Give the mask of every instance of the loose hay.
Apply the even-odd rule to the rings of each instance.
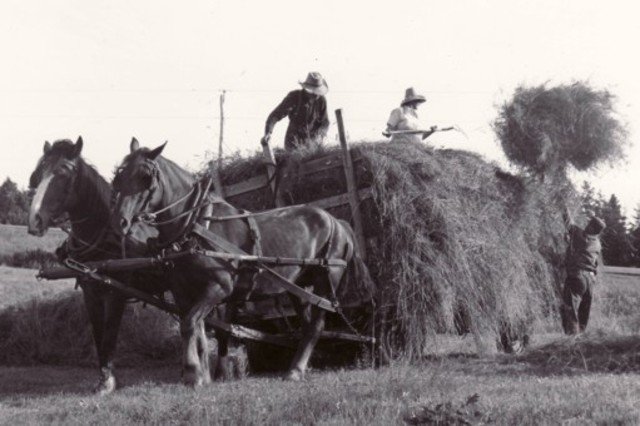
[[[422,144],[371,143],[353,145],[358,189],[372,186],[374,197],[361,205],[365,232],[369,238],[367,263],[380,290],[377,295],[382,337],[387,351],[419,356],[435,332],[454,331],[457,318],[478,335],[508,330],[514,334],[523,334],[534,322],[556,317],[557,293],[562,279],[563,239],[564,229],[559,213],[561,200],[572,200],[572,187],[567,181],[544,183],[509,174],[475,154],[451,150],[434,150]],[[280,176],[287,176],[281,188],[288,202],[294,204],[345,193],[344,181],[337,169],[311,174],[302,173],[305,162],[326,155],[336,155],[336,148],[320,151],[297,152],[294,156],[279,152]],[[257,157],[248,161],[236,159],[221,170],[223,178],[230,183],[236,182],[224,176],[229,168],[235,176],[247,177],[249,172],[255,172]],[[263,205],[264,199],[245,194],[229,201],[249,210],[260,210],[273,205]],[[342,219],[350,219],[350,209],[344,207],[329,210]],[[336,175],[343,183],[336,183]]]
[[[586,333],[577,337],[567,337],[537,348],[522,356],[517,359],[560,373],[569,373],[578,371],[587,372],[613,372],[617,373],[640,372],[640,336],[623,336],[595,331]]]
[[[516,164],[542,174],[559,172],[564,173],[567,166],[572,165],[578,170],[586,170],[606,162],[613,163],[623,158],[623,151],[626,144],[627,131],[614,109],[614,96],[606,90],[595,90],[582,81],[576,83],[548,88],[544,85],[533,87],[520,86],[516,89],[513,99],[500,108],[498,117],[494,123],[494,128],[508,158]]]
[[[97,361],[92,335],[81,292],[69,290],[47,299],[35,298],[28,302],[3,310],[0,314],[0,365],[66,364],[75,365],[95,365]],[[118,340],[117,360],[120,365],[136,365],[148,360],[177,360],[180,341],[176,322],[168,315],[153,308],[144,308],[139,304],[126,307]]]

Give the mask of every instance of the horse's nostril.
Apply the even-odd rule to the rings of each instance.
[[[128,220],[125,218],[121,218],[120,223],[122,229],[125,230],[127,229],[128,225]]]

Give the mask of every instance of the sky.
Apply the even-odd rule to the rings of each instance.
[[[640,180],[640,113],[640,62],[637,57],[640,28],[637,18],[640,7],[629,1],[557,1],[485,0],[376,2],[372,1],[257,1],[73,0],[46,2],[35,0],[3,0],[0,4],[0,153],[0,181],[9,177],[24,189],[46,141],[83,136],[83,156],[107,178],[126,153],[133,135],[145,146],[154,147],[168,140],[165,156],[195,170],[217,153],[220,134],[220,95],[225,89],[223,154],[256,152],[268,113],[311,71],[321,71],[330,86],[327,98],[332,123],[327,143],[337,143],[334,109],[342,109],[349,140],[380,140],[390,111],[399,105],[407,87],[414,86],[428,98],[418,111],[425,127],[458,125],[464,132],[437,133],[427,141],[434,146],[470,150],[508,166],[491,126],[500,105],[509,100],[518,85],[561,84],[579,80],[616,94],[619,114],[628,123],[630,143],[625,164],[573,176],[577,184],[586,179],[606,196],[616,193],[630,217],[640,200],[637,184]],[[278,124],[271,143],[281,147],[287,119]]]

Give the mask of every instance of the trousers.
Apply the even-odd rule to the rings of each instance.
[[[587,270],[578,270],[576,271],[570,271],[566,279],[562,297],[563,304],[561,313],[563,324],[564,332],[569,335],[581,333],[586,329],[589,319],[593,293],[593,287],[595,283],[595,273]]]

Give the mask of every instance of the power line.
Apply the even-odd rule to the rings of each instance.
[[[21,94],[28,93],[49,93],[53,94],[84,93],[218,93],[223,90],[229,93],[283,93],[289,89],[216,89],[208,88],[178,89],[144,89],[141,88],[137,89],[0,89],[0,93],[17,93]],[[494,94],[496,91],[482,90],[424,90],[423,93],[428,94]],[[338,90],[332,89],[330,93],[335,94],[400,94],[395,90]]]

